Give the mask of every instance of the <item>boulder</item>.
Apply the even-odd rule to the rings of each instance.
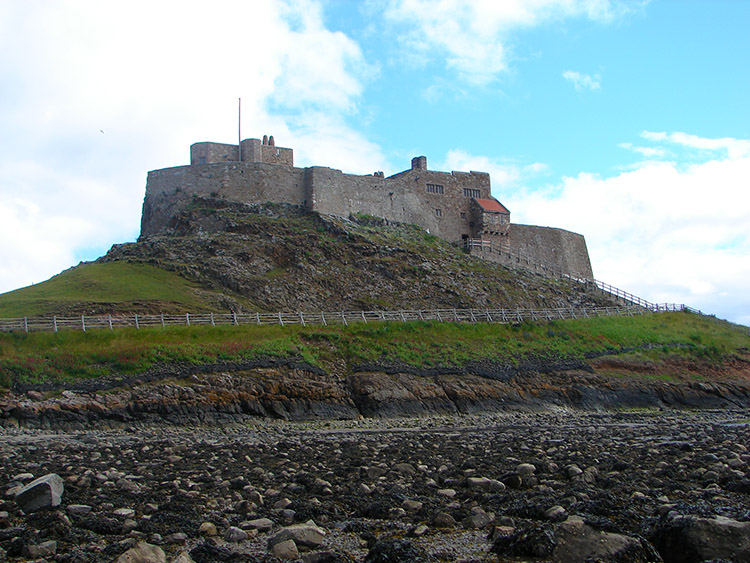
[[[555,537],[555,547],[553,553],[553,560],[557,563],[578,563],[582,561],[596,561],[600,563],[648,563],[662,561],[652,546],[645,540],[615,533],[597,531],[585,524],[582,518],[574,516],[568,518],[560,526]]]
[[[15,494],[15,500],[18,505],[25,513],[29,513],[44,509],[51,508],[60,505],[64,487],[62,478],[58,474],[51,473],[34,480],[25,486]]]
[[[670,520],[658,527],[651,539],[666,563],[674,563],[679,562],[690,563],[708,560],[730,560],[736,563],[750,563],[750,522],[741,522],[720,516],[715,518],[701,518],[689,516],[679,516]]]
[[[281,530],[268,540],[269,547],[271,548],[276,544],[291,539],[299,547],[312,548],[316,548],[323,544],[324,537],[326,532],[311,521],[306,522],[308,523],[294,525],[286,527]]]

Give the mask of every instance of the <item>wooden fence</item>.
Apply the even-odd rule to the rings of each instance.
[[[594,317],[632,315],[663,311],[681,311],[686,309],[684,305],[670,304],[661,304],[648,307],[637,306],[536,309],[448,309],[426,310],[370,311],[315,312],[172,314],[150,315],[129,314],[125,315],[86,315],[71,317],[29,317],[10,319],[0,319],[0,331],[14,331],[27,332],[73,330],[111,330],[128,327],[137,329],[155,327],[203,325],[303,325],[347,325],[356,323],[426,321],[468,323],[512,323],[535,322]]]

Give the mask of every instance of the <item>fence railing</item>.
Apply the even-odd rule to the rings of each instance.
[[[303,325],[347,325],[356,323],[426,321],[468,323],[513,323],[534,322],[608,316],[629,316],[653,312],[685,310],[685,306],[676,304],[661,304],[648,307],[631,305],[627,306],[532,309],[446,309],[424,310],[370,311],[249,313],[220,313],[143,315],[139,314],[119,315],[84,315],[72,317],[29,317],[9,319],[0,319],[0,331],[15,331],[28,332],[74,330],[86,331],[100,329],[133,328],[137,329],[153,327],[208,325]]]
[[[517,266],[523,269],[541,273],[550,277],[562,278],[583,284],[594,284],[598,289],[615,297],[633,304],[651,309],[659,306],[642,298],[604,282],[594,279],[590,279],[574,276],[555,265],[538,260],[524,253],[517,253],[500,248],[489,241],[481,239],[466,239],[463,246],[468,250],[476,248],[495,254],[503,258],[502,263],[511,267]]]

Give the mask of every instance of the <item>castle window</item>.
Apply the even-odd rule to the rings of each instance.
[[[442,194],[444,193],[444,189],[443,185],[441,185],[428,183],[427,182],[426,187],[428,193]]]
[[[477,198],[481,198],[480,197],[481,194],[479,189],[476,189],[464,188],[463,191],[465,197]]]
[[[435,209],[435,213],[437,217],[442,217],[442,210],[440,209]]]
[[[200,158],[199,156],[199,164],[206,164],[207,162],[207,160],[205,156],[201,156]]]
[[[460,218],[462,219],[466,219],[466,213],[464,212],[460,212]]]

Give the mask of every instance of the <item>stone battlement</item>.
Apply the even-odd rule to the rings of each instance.
[[[434,235],[451,242],[473,239],[487,240],[497,247],[511,250],[522,249],[526,255],[538,256],[577,277],[593,278],[584,238],[579,234],[543,227],[533,227],[533,237],[529,228],[511,228],[510,211],[491,195],[490,175],[484,172],[445,172],[428,170],[426,156],[412,158],[411,168],[387,177],[381,172],[365,175],[348,174],[336,169],[318,166],[299,168],[293,166],[293,149],[276,146],[273,136],[262,139],[247,139],[236,145],[207,142],[195,143],[190,148],[190,165],[149,171],[142,216],[141,237],[166,231],[171,218],[187,206],[194,196],[217,197],[243,203],[291,203],[322,214],[346,217],[359,212],[393,221],[418,225]]]

